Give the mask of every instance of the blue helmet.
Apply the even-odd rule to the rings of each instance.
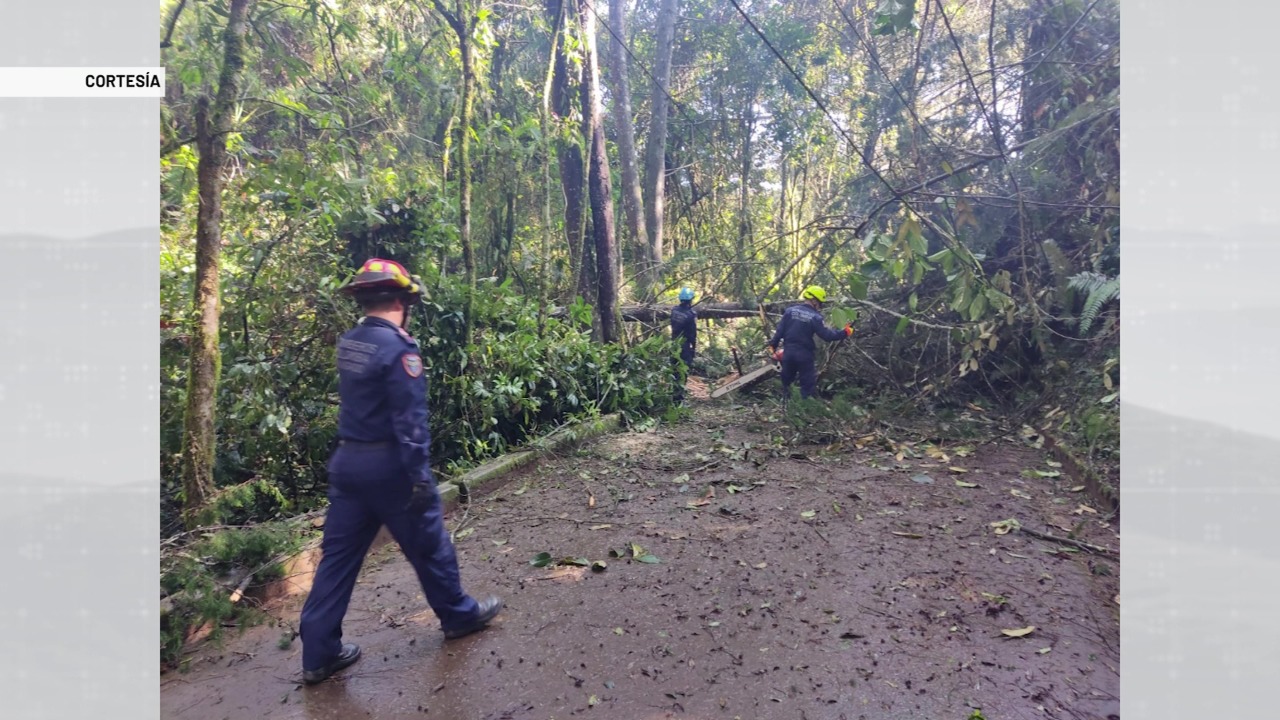
[[[690,301],[694,298],[694,294],[693,290],[687,287],[685,287],[680,290],[678,297],[680,301]]]

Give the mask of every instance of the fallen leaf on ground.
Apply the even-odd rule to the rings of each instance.
[[[960,480],[955,480],[955,486],[963,488],[976,488],[980,486],[975,483],[964,482]]]
[[[601,524],[599,525],[592,526],[588,529],[593,531],[611,528],[613,526],[610,524]]]
[[[948,469],[956,473],[967,473],[970,471],[962,467],[954,466],[950,466]]]
[[[997,535],[1001,535],[1006,534],[1012,530],[1020,528],[1020,523],[1015,519],[1010,519],[1008,520],[993,522],[989,524],[994,530]]]
[[[1028,626],[1028,627],[1016,629],[1002,629],[1001,633],[1006,636],[1012,638],[1019,638],[1028,635],[1037,628],[1034,626]]]
[[[894,531],[891,533],[898,536],[916,539],[922,539],[923,535],[915,533],[900,532]]]
[[[1081,503],[1073,513],[1074,514],[1082,514],[1087,513],[1096,514],[1097,510]]]
[[[1018,497],[1024,499],[1031,499],[1031,495],[1023,491],[1016,489],[1011,489],[1010,491],[1013,496]]]
[[[806,518],[806,519],[815,517],[817,511],[813,510],[808,510],[800,513],[801,517]]]

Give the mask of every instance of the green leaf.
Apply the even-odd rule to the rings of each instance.
[[[808,510],[800,513],[801,517],[807,519],[812,518],[816,516],[816,510]]]
[[[969,316],[971,321],[976,322],[982,318],[987,308],[987,300],[985,295],[978,294],[969,307]]]
[[[910,323],[909,318],[904,317],[899,320],[895,329],[895,333],[899,335],[903,334]]]
[[[535,567],[546,567],[552,563],[552,555],[548,552],[540,552],[529,563]]]
[[[859,273],[851,273],[847,281],[849,286],[851,296],[856,299],[865,300],[868,296],[868,287],[865,279]]]
[[[918,300],[918,296],[916,292],[912,292],[908,299],[908,303],[909,309],[913,312],[917,311]]]
[[[987,288],[984,292],[991,306],[1002,310],[1007,304],[1011,302],[1010,298],[994,288]]]
[[[656,564],[660,563],[660,559],[655,556],[651,554],[645,554],[636,558],[640,562],[650,564]]]
[[[906,259],[899,258],[893,262],[891,269],[891,273],[895,279],[900,280],[904,277],[906,266]]]
[[[926,254],[928,249],[927,243],[920,230],[918,225],[914,225],[910,230],[908,234],[908,240],[909,246],[914,253],[922,256]]]

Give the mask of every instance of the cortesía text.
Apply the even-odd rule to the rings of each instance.
[[[144,74],[92,74],[86,75],[86,86],[92,88],[157,88],[162,86],[158,74],[146,73]]]

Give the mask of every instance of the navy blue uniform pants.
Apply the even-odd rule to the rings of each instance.
[[[785,349],[781,363],[781,378],[784,399],[790,398],[790,386],[798,377],[799,381],[801,398],[812,398],[816,388],[816,370],[814,357],[806,352],[789,349]]]
[[[342,445],[329,462],[329,507],[324,527],[322,555],[309,596],[301,612],[300,633],[303,643],[303,670],[319,670],[340,655],[342,643],[342,624],[362,563],[380,527],[385,525],[415,570],[428,603],[446,629],[469,623],[478,613],[478,603],[463,591],[455,550],[444,528],[443,505],[437,493],[432,492],[425,508],[412,513],[407,509],[412,493],[411,483],[403,474],[395,445],[380,447]]]

